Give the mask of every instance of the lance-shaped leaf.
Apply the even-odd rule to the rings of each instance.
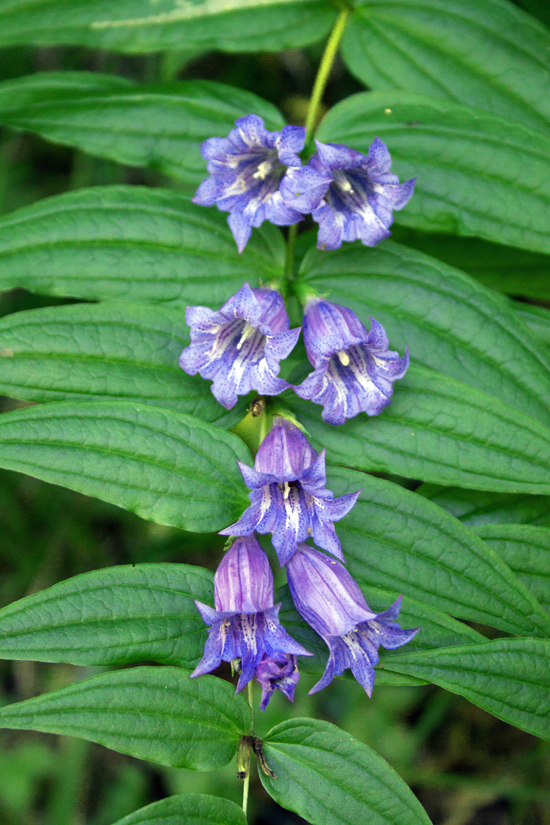
[[[104,302],[97,304],[78,304],[13,313],[0,320],[0,391],[5,394],[32,401],[111,399],[127,399],[167,407],[196,416],[204,421],[234,424],[245,415],[246,402],[244,398],[228,413],[211,394],[211,383],[198,376],[189,376],[178,366],[178,358],[183,348],[189,345],[189,333],[183,309],[121,302]]]
[[[546,739],[550,739],[550,641],[531,639],[499,639],[482,643],[409,654],[405,653],[385,658],[385,667],[428,680],[468,699],[499,718],[528,732]]]
[[[534,128],[546,130],[550,124],[550,32],[532,17],[505,0],[479,0],[472,4],[454,0],[359,0],[347,31],[343,49],[344,58],[352,71],[374,89],[402,89],[461,102],[505,116]]]
[[[550,524],[550,496],[543,496],[504,494],[442,486],[434,484],[421,484],[415,492],[431,500],[469,526],[498,523],[510,523],[543,525]]]
[[[532,418],[489,395],[433,370],[417,367],[413,363],[404,379],[396,384],[391,405],[378,416],[371,418],[361,414],[336,427],[329,427],[321,420],[321,407],[307,402],[290,399],[290,403],[311,436],[318,450],[325,446],[330,462],[366,471],[380,471],[433,482],[496,491],[540,493],[550,493],[550,429]]]
[[[546,424],[550,423],[550,380],[549,363],[537,340],[513,311],[506,299],[485,288],[469,276],[419,252],[387,241],[373,250],[352,244],[332,253],[312,250],[302,263],[302,277],[321,293],[329,293],[330,300],[352,308],[368,327],[370,315],[383,324],[389,337],[391,349],[402,351],[408,344],[412,363],[430,367],[498,398]],[[394,389],[394,398],[398,392],[398,383]]]
[[[429,820],[424,810],[412,792],[388,763],[366,745],[328,722],[306,718],[299,718],[284,722],[271,730],[262,742],[267,763],[276,775],[276,779],[259,774],[266,791],[280,804],[297,813],[313,825],[356,825],[361,822],[377,825],[429,825]]]
[[[505,561],[518,578],[522,580],[543,607],[550,611],[550,529],[546,527],[539,527],[530,525],[508,524],[484,524],[474,527],[474,531]]]
[[[280,231],[267,222],[254,232],[244,252],[240,256],[224,214],[191,203],[188,197],[163,190],[128,186],[109,186],[81,190],[46,199],[0,218],[0,285],[2,289],[20,287],[50,295],[72,296],[94,300],[117,299],[218,307],[246,281],[254,288],[261,279],[265,284],[281,275],[284,264],[284,244]]]
[[[213,574],[204,568],[182,564],[144,564],[127,566],[123,565],[82,574],[19,600],[0,610],[0,658],[105,666],[142,661],[151,661],[193,668],[201,657],[206,639],[205,625],[197,610],[194,599],[213,604]]]
[[[0,83],[0,124],[34,132],[50,140],[79,148],[88,152],[129,165],[150,167],[174,176],[194,186],[207,176],[206,165],[200,154],[201,142],[211,136],[225,136],[243,114],[253,112],[264,118],[268,129],[279,129],[285,124],[282,116],[275,107],[250,92],[222,84],[201,80],[174,82],[148,87],[128,86],[127,82],[114,89],[109,75],[104,80],[105,88],[79,89],[79,73],[63,73],[44,78],[41,74]],[[63,89],[63,78],[68,75],[68,87]],[[18,95],[23,103],[18,106]]]
[[[343,143],[365,154],[376,135],[382,135],[392,155],[394,171],[404,180],[417,177],[414,196],[402,211],[395,213],[396,221],[425,231],[450,233],[467,236],[476,235],[491,241],[545,253],[550,253],[550,134],[533,131],[518,123],[457,103],[400,91],[362,93],[349,97],[332,108],[320,127],[317,137],[324,142]]]
[[[236,436],[191,416],[168,409],[128,401],[68,402],[55,403],[8,413],[0,418],[0,466],[29,474],[41,479],[118,505],[149,519],[195,532],[209,532],[219,530],[240,516],[248,501],[237,463],[239,459],[250,463],[250,454],[242,441]]]
[[[129,53],[140,53],[163,50],[190,48],[233,51],[273,51],[305,45],[322,38],[334,20],[336,13],[332,5],[322,0],[231,0],[214,0],[197,3],[183,3],[176,0],[159,0],[153,4],[146,0],[72,0],[68,6],[63,0],[42,0],[38,4],[30,0],[12,0],[2,8],[0,45],[27,44],[47,45],[58,44],[77,44]]]
[[[371,585],[403,593],[456,617],[490,625],[508,632],[524,635],[549,636],[550,624],[548,615],[523,583],[519,581],[502,559],[468,528],[436,505],[394,483],[342,468],[330,467],[329,476],[330,487],[338,495],[362,488],[359,500],[351,511],[338,525],[337,530],[351,574],[360,581],[366,594]]]
[[[117,821],[114,825],[246,825],[246,817],[242,809],[233,802],[224,798],[201,794],[190,793],[188,794],[172,796],[150,804]]]
[[[122,753],[170,766],[212,771],[230,761],[242,736],[250,731],[251,709],[241,696],[235,696],[233,686],[215,677],[189,678],[189,671],[168,667],[141,667],[106,673],[28,700],[3,707],[0,711],[0,727],[69,735],[95,742]]]
[[[524,322],[538,338],[542,342],[547,346],[550,346],[550,311],[543,307],[518,301],[514,301],[512,305]],[[550,296],[550,288],[547,292],[547,296]],[[547,283],[549,281],[547,273]]]

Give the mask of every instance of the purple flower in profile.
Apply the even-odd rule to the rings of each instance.
[[[205,645],[203,658],[193,672],[191,678],[206,674],[217,668],[223,660],[229,662],[240,658],[240,674],[236,692],[240,691],[250,680],[265,658],[269,661],[284,661],[287,655],[312,655],[290,636],[280,624],[279,617],[280,604],[274,606],[274,586],[272,572],[266,555],[255,536],[237,539],[223,557],[214,577],[214,595],[215,609],[196,600],[197,607],[206,624],[210,626],[208,639]],[[265,664],[259,669],[259,679],[265,680]]]
[[[295,126],[286,126],[279,132],[270,132],[266,129],[262,118],[253,114],[237,119],[227,138],[211,137],[201,144],[201,156],[208,161],[207,167],[210,177],[202,182],[193,198],[193,202],[205,206],[217,205],[220,210],[229,212],[228,223],[241,253],[250,238],[252,227],[259,227],[266,219],[277,225],[291,225],[303,219],[302,213],[284,203],[279,190],[280,182],[288,167],[301,167],[301,161],[297,154],[304,148],[305,128]]]
[[[393,221],[393,210],[399,210],[406,205],[414,191],[415,178],[400,185],[398,176],[391,173],[391,157],[386,145],[377,137],[371,145],[367,156],[342,144],[324,144],[316,141],[318,151],[305,167],[289,169],[281,184],[280,191],[286,204],[303,213],[310,213],[319,226],[317,247],[323,249],[338,249],[344,241],[361,240],[366,246],[374,246],[383,239],[391,235],[389,228]]]
[[[277,395],[289,386],[287,382],[277,377],[280,369],[280,361],[288,356],[298,340],[301,328],[289,329],[289,320],[282,297],[272,289],[251,289],[247,283],[216,312],[204,307],[187,307],[186,320],[191,329],[191,344],[183,350],[178,363],[190,376],[199,373],[203,378],[213,380],[212,391],[217,400],[229,410],[237,401],[237,396],[256,390],[264,395]]]
[[[244,481],[252,491],[249,495],[251,503],[238,522],[221,531],[221,535],[248,535],[255,531],[263,534],[272,532],[272,542],[277,552],[281,566],[287,563],[297,549],[297,543],[306,540],[310,535],[318,545],[343,560],[343,555],[333,522],[342,519],[354,506],[360,491],[335,498],[333,493],[325,487],[326,482],[325,451],[319,454],[313,449],[302,432],[287,419],[279,417],[258,450],[253,469],[239,461]]]
[[[401,605],[401,597],[385,612],[376,614],[370,610],[358,585],[343,565],[310,546],[302,544],[289,562],[287,572],[290,591],[297,610],[313,629],[323,638],[329,649],[329,659],[323,676],[309,693],[314,693],[327,686],[335,676],[340,676],[348,667],[370,697],[375,679],[374,667],[379,661],[378,648],[395,649],[409,642],[420,629],[403,630],[396,621]]]
[[[273,656],[265,655],[256,669],[256,678],[262,688],[262,695],[260,709],[265,711],[271,697],[276,689],[280,690],[290,701],[294,701],[294,692],[299,679],[299,675],[296,656],[291,654],[277,654]]]
[[[397,352],[388,349],[388,339],[384,329],[375,319],[371,318],[371,328],[368,332],[355,313],[347,308],[318,297],[308,298],[305,309],[303,328],[306,351],[314,370],[294,391],[301,397],[323,405],[322,419],[328,423],[338,425],[364,411],[370,416],[379,414],[391,401],[394,381],[404,376],[409,364],[408,349],[401,358]]]

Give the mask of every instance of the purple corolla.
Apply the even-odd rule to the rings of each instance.
[[[340,676],[348,667],[370,697],[375,679],[374,666],[379,662],[378,647],[395,649],[409,642],[419,629],[403,630],[396,621],[401,606],[401,597],[385,612],[376,614],[370,610],[358,585],[343,565],[310,546],[301,544],[287,565],[287,572],[290,591],[297,610],[308,623],[325,641],[329,649],[329,659],[323,676],[309,693],[314,693],[327,686],[335,676]]]
[[[278,689],[291,701],[293,701],[295,689],[299,680],[299,674],[296,656],[291,654],[275,654],[274,656],[265,655],[256,669],[256,678],[262,689],[262,695],[260,709],[265,710],[274,691]]]
[[[281,662],[286,666],[288,657],[299,655],[312,655],[289,635],[280,624],[279,617],[280,604],[274,606],[274,586],[272,572],[266,555],[255,536],[237,539],[225,554],[214,576],[214,595],[215,609],[196,600],[197,607],[206,624],[210,626],[208,639],[205,645],[203,658],[190,677],[201,676],[217,668],[222,661],[230,662],[240,658],[240,674],[237,687],[237,693],[257,674],[264,693],[266,689],[267,670],[272,663]],[[292,699],[289,683],[284,677],[298,679],[296,662],[294,658],[292,673],[278,674],[283,678],[277,683],[276,674],[272,681],[273,689],[265,699],[265,707],[273,690],[279,688]]]
[[[228,409],[235,405],[238,396],[256,390],[264,395],[277,395],[289,386],[287,382],[277,377],[280,369],[280,361],[288,356],[298,340],[301,328],[289,329],[289,321],[283,299],[275,290],[265,288],[252,290],[247,283],[217,311],[200,306],[186,308],[186,320],[191,329],[191,344],[183,350],[178,363],[190,376],[199,373],[203,378],[213,380],[212,391],[217,400]]]
[[[251,503],[238,522],[221,531],[221,535],[250,535],[254,530],[262,534],[272,533],[272,542],[277,552],[281,566],[287,563],[296,550],[298,542],[304,541],[310,536],[321,547],[343,560],[343,555],[333,522],[342,519],[354,506],[360,491],[335,498],[333,493],[326,488],[325,450],[320,455],[313,449],[302,432],[285,418],[278,418],[258,450],[253,469],[239,462],[244,481],[252,491],[249,495]]]
[[[372,318],[370,332],[366,329],[355,313],[347,308],[318,297],[310,297],[306,303],[303,326],[304,338],[307,354],[314,370],[294,391],[301,397],[323,405],[322,419],[328,423],[338,425],[364,411],[371,416],[379,414],[390,402],[393,390],[393,382],[403,377],[409,365],[408,349],[401,358],[397,352],[388,349],[388,338],[382,325]]]
[[[326,144],[316,141],[317,152],[305,167],[289,169],[281,184],[280,191],[286,204],[296,210],[305,214],[310,213],[319,226],[317,247],[323,249],[335,249],[340,247],[343,241],[361,240],[364,245],[373,246],[391,235],[389,228],[393,221],[393,210],[399,210],[406,205],[413,193],[416,178],[400,184],[397,175],[391,173],[391,157],[386,145],[377,137],[371,145],[367,156],[344,145],[338,144]]]
[[[253,114],[237,119],[235,126],[226,138],[216,137],[208,138],[201,146],[201,156],[208,161],[207,170],[210,176],[202,182],[193,198],[193,202],[206,206],[216,204],[221,211],[229,212],[228,223],[241,253],[250,238],[252,227],[259,227],[266,219],[277,225],[292,225],[303,218],[301,212],[284,203],[279,188],[280,182],[288,167],[301,167],[301,161],[297,154],[304,148],[305,128],[295,126],[286,126],[279,132],[270,132],[266,129],[262,118]]]

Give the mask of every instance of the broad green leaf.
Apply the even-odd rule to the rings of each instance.
[[[402,653],[385,659],[385,667],[425,679],[464,697],[503,720],[544,739],[550,739],[550,641],[530,639],[498,639],[481,644],[453,647],[419,653]]]
[[[343,45],[344,59],[353,73],[374,89],[402,89],[475,106],[541,130],[547,129],[550,122],[550,34],[546,28],[507,0],[478,0],[474,3],[465,3],[460,0],[358,0]]]
[[[432,502],[394,483],[344,468],[330,467],[328,478],[330,488],[338,495],[363,488],[354,509],[336,526],[348,567],[367,595],[371,586],[398,592],[459,618],[478,622],[520,635],[549,636],[550,618],[524,584],[520,582],[498,555],[465,526]]]
[[[214,532],[229,524],[240,516],[249,501],[236,460],[250,461],[249,451],[238,437],[191,416],[168,409],[128,401],[76,402],[66,401],[11,412],[0,417],[0,467],[16,470],[115,504],[157,522],[196,532]]]
[[[271,730],[264,739],[264,751],[267,762],[278,778],[272,779],[260,773],[261,780],[268,793],[283,807],[295,811],[313,825],[357,825],[364,822],[373,825],[429,825],[429,819],[417,799],[391,766],[369,747],[330,723],[306,718],[297,718],[282,723]]]
[[[330,3],[322,0],[210,0],[196,3],[179,0],[158,0],[154,3],[144,0],[70,0],[69,4],[60,0],[4,0],[0,20],[0,45],[27,44],[47,45],[58,44],[78,44],[129,53],[188,48],[231,51],[273,51],[305,45],[323,37],[335,19],[336,11]]]
[[[218,307],[247,280],[254,288],[261,279],[266,284],[281,275],[284,264],[284,244],[280,231],[267,222],[258,230],[254,230],[245,251],[239,255],[225,216],[217,210],[194,205],[187,197],[163,190],[129,186],[91,188],[46,199],[0,218],[0,289],[22,287],[44,294],[79,297],[93,300],[118,299],[133,301],[150,301],[183,305],[196,304]]]
[[[274,106],[249,92],[226,85],[204,80],[174,82],[148,87],[129,86],[125,81],[118,89],[109,76],[97,76],[105,88],[80,88],[79,73],[56,73],[53,80],[39,74],[0,83],[0,124],[34,132],[50,140],[76,147],[91,153],[133,166],[148,166],[178,178],[195,187],[207,175],[206,163],[200,156],[200,143],[210,136],[226,136],[236,119],[251,112],[263,117],[268,129],[279,129],[285,124],[282,116]],[[63,89],[63,79],[68,74],[68,89]],[[21,95],[22,104],[18,106],[17,95]]]
[[[357,93],[332,108],[320,126],[317,136],[321,141],[342,143],[365,153],[377,134],[387,144],[393,159],[393,170],[404,180],[417,177],[415,193],[405,208],[394,215],[397,222],[426,231],[478,236],[487,240],[544,253],[550,253],[550,130],[545,134],[528,129],[520,123],[505,119],[462,104],[401,91]]]
[[[541,341],[548,346],[550,346],[550,310],[543,307],[517,301],[512,304],[515,310],[523,321],[537,337]],[[550,283],[548,289],[548,295],[550,295]]]
[[[204,623],[196,608],[194,599],[213,604],[213,578],[211,572],[201,567],[182,564],[143,564],[102,569],[79,575],[15,602],[0,610],[0,658],[70,663],[77,665],[108,665],[150,661],[193,668],[201,656],[206,636]]]
[[[529,525],[507,524],[481,524],[472,529],[504,560],[519,579],[523,581],[542,606],[550,611],[550,529],[546,527],[540,527]]]
[[[484,393],[435,371],[412,365],[405,377],[395,385],[392,403],[381,415],[371,418],[361,414],[336,427],[330,427],[321,420],[321,406],[289,398],[290,405],[310,434],[317,449],[326,448],[329,460],[333,463],[365,471],[385,472],[433,482],[503,492],[550,493],[550,430],[536,420]]]
[[[246,817],[242,809],[233,802],[224,798],[201,794],[190,793],[182,795],[172,796],[150,804],[117,821],[114,825],[246,825]]]
[[[550,299],[550,257],[522,249],[499,245],[476,238],[462,238],[452,235],[421,233],[399,225],[393,233],[396,240],[436,258],[469,274],[490,288],[513,296],[524,296],[539,299]]]
[[[242,399],[229,413],[212,395],[210,382],[198,376],[189,376],[178,366],[178,358],[183,348],[189,345],[189,335],[183,309],[121,302],[106,302],[97,304],[78,304],[13,313],[0,319],[0,392],[14,397],[32,401],[126,399],[170,408],[197,416],[203,421],[234,424],[245,415],[246,400]]]
[[[368,327],[370,315],[384,325],[390,341],[390,348],[403,352],[405,345],[409,346],[411,363],[431,367],[495,397],[550,425],[550,365],[537,340],[512,310],[508,300],[487,289],[467,275],[417,251],[386,241],[373,250],[353,244],[334,252],[311,250],[302,263],[302,277],[319,292],[329,294],[329,299],[353,309]],[[398,397],[400,384],[395,384],[394,398]]]
[[[415,492],[431,500],[469,526],[498,523],[512,523],[541,525],[550,524],[550,496],[543,496],[504,494],[473,490],[468,490],[455,487],[444,487],[434,484],[421,484]]]
[[[0,709],[0,727],[69,735],[95,742],[116,751],[169,766],[199,770],[212,770],[229,763],[242,736],[250,731],[251,711],[243,696],[235,696],[233,685],[212,675],[190,680],[189,671],[168,667],[140,667],[106,673],[22,702],[11,704]]]

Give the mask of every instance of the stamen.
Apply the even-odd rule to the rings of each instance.
[[[337,355],[340,361],[343,366],[348,366],[350,362],[350,359],[348,354],[347,351],[343,350],[337,352]]]
[[[256,331],[255,327],[248,323],[246,323],[244,327],[242,332],[241,337],[237,345],[237,350],[240,350],[247,339]]]
[[[256,171],[253,176],[254,179],[259,179],[264,180],[271,171],[273,165],[271,161],[264,161],[259,164]]]
[[[285,501],[288,499],[290,491],[290,487],[289,483],[285,481],[283,484],[283,497]]]

